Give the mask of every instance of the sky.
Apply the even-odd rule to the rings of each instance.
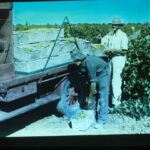
[[[150,0],[85,0],[77,1],[71,0],[73,1],[46,1],[24,2],[14,2],[13,5],[13,23],[16,24],[24,24],[27,22],[31,24],[37,24],[41,25],[46,24],[62,24],[64,17],[67,16],[70,22],[74,24],[79,23],[111,23],[113,18],[116,17],[120,17],[123,23],[141,23],[150,22]]]

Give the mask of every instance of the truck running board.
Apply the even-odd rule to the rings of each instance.
[[[9,112],[0,111],[0,122],[2,122],[9,119],[25,113],[41,106],[43,106],[53,101],[61,99],[59,98],[61,97],[55,94],[51,94],[45,97],[41,98],[35,100],[35,103],[30,104],[20,108],[13,111]]]

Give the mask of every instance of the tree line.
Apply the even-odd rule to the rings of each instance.
[[[103,23],[104,24],[90,24],[86,23],[80,24],[82,23],[76,24],[71,24],[72,31],[71,29],[70,31],[70,27],[67,22],[66,24],[65,22],[64,27],[64,36],[68,38],[73,36],[87,40],[93,43],[100,43],[100,39],[105,35],[111,30],[111,24],[107,24]],[[13,29],[15,30],[13,31],[24,31],[32,29],[43,28],[60,28],[60,25],[55,24],[55,25],[48,24],[44,25],[39,25],[29,24],[27,21],[24,25],[20,24],[14,25]],[[141,29],[143,25],[147,24],[146,22],[145,24],[139,23],[127,23],[129,24],[124,24],[124,27],[123,25],[122,30],[126,32],[129,37],[131,35],[133,31],[132,32],[132,27],[136,28],[135,29],[135,31],[137,31]]]

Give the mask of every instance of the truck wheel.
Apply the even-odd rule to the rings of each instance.
[[[71,81],[67,80],[62,91],[60,100],[57,105],[57,110],[64,115],[65,115],[70,118],[74,116],[76,113],[80,111],[80,108],[78,100],[78,92],[77,94],[74,90],[74,87],[72,87],[70,82]]]

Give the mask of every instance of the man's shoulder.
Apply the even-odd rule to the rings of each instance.
[[[101,38],[103,39],[108,39],[109,38],[109,34],[106,34],[106,35]]]
[[[98,56],[92,55],[87,55],[86,58],[86,60],[92,60],[92,61],[98,58]]]
[[[112,35],[112,32],[107,33],[101,40],[103,41],[106,41],[110,39]]]
[[[86,57],[86,61],[90,62],[94,63],[92,62],[96,62],[99,61],[97,62],[102,61],[104,60],[100,57],[93,55],[89,55]]]
[[[107,36],[110,36],[108,37],[113,36],[113,31],[109,31],[111,32],[108,32]]]
[[[125,36],[127,36],[127,34],[123,31],[120,29],[118,30],[118,34]]]

